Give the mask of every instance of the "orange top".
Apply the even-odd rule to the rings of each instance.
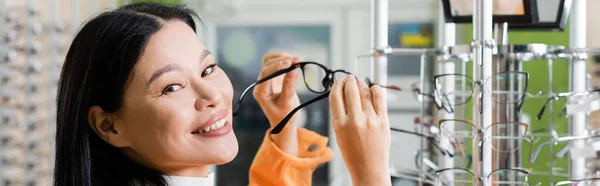
[[[270,129],[266,132],[264,140],[255,157],[251,166],[249,174],[249,182],[250,186],[284,186],[288,185],[301,186],[311,186],[312,175],[318,164],[324,163],[330,160],[333,154],[331,149],[327,146],[328,138],[320,135],[312,131],[302,128],[298,128],[298,157],[291,156],[281,151],[270,138]]]

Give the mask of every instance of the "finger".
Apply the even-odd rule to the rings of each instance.
[[[272,58],[264,63],[260,73],[259,75],[259,79],[269,75],[277,71],[278,70],[286,68],[290,66],[291,64],[291,58],[286,56],[279,56],[281,57]]]
[[[332,117],[332,121],[339,121],[344,120],[342,119],[346,117],[346,110],[344,106],[344,95],[343,90],[344,80],[340,80],[335,82],[331,88],[330,93],[329,99],[330,107],[330,112]],[[342,123],[344,122],[333,122],[335,124]]]
[[[361,81],[357,81],[358,86],[360,91],[360,97],[362,105],[362,111],[370,115],[374,115],[376,114],[374,110],[372,102],[373,102],[371,92],[369,88],[365,83]]]
[[[273,52],[275,53],[270,53],[263,56],[263,61],[262,59],[263,65],[268,61],[274,58],[283,57],[288,56],[288,54],[284,52]]]
[[[253,93],[254,91],[255,96],[260,98],[272,95],[276,93],[276,89],[280,90],[280,89],[273,86],[282,86],[280,85],[273,85],[272,83],[273,78],[269,80],[259,84],[255,87]],[[274,73],[278,70],[286,68],[290,66],[291,62],[288,60],[283,60],[279,62],[281,63],[274,63],[266,64],[266,65],[260,73],[258,79],[262,79],[262,78]]]
[[[348,115],[356,115],[362,113],[362,108],[361,104],[360,95],[357,84],[356,79],[354,76],[351,75],[346,78],[344,85],[344,104],[346,109],[348,113]]]
[[[373,98],[372,97],[375,112],[377,115],[382,116],[387,118],[388,113],[387,112],[387,101],[385,97],[386,96],[383,87],[382,89],[379,85],[375,85],[370,88],[371,93]]]
[[[282,87],[281,95],[283,98],[287,98],[291,97],[296,94],[296,82],[298,74],[298,70],[294,70],[285,74]]]

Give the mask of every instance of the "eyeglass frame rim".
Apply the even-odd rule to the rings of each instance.
[[[304,66],[311,64],[317,65],[323,69],[327,73],[322,81],[324,82],[325,78],[329,78],[329,86],[322,85],[326,88],[323,92],[315,91],[309,88],[310,91],[314,93],[320,93],[322,94],[301,104],[288,113],[276,126],[271,129],[270,134],[276,134],[280,133],[287,124],[293,115],[301,109],[315,102],[323,99],[328,97],[335,78],[335,73],[343,73],[348,75],[352,75],[351,73],[345,70],[341,69],[334,70],[329,68],[324,65],[317,62],[311,61],[302,61],[297,63],[293,64],[288,68],[279,70],[265,77],[259,79],[255,82],[250,85],[243,91],[234,108],[233,115],[234,116],[236,115],[245,96],[249,90],[254,88],[257,85],[284,74],[296,69],[296,68],[300,68],[305,76],[304,70]],[[305,85],[308,87],[305,77],[303,76]]]
[[[476,178],[477,183],[475,183],[473,184],[478,184],[478,183],[483,182],[482,178],[486,178],[489,179],[489,177],[494,173],[503,170],[511,170],[520,172],[526,174],[525,177],[525,182],[528,182],[528,178],[531,172],[525,169],[521,168],[502,168],[493,170],[486,176],[485,177],[477,176],[471,171],[468,169],[463,168],[459,167],[456,167],[452,168],[446,168],[438,170],[437,170],[434,172],[438,175],[438,179],[439,181],[440,174],[441,172],[451,170],[461,170],[465,171],[469,173],[474,177],[472,178]]]
[[[445,122],[451,121],[455,122],[457,121],[469,124],[473,126],[474,134],[475,132],[478,134],[471,137],[474,140],[478,139],[480,135],[483,135],[483,132],[491,127],[495,125],[503,124],[507,124],[520,125],[525,127],[524,135],[522,137],[525,139],[527,136],[529,129],[529,124],[526,123],[513,121],[514,122],[495,122],[486,127],[482,130],[477,126],[470,121],[459,119],[442,119],[438,121],[438,125],[440,130],[440,135],[443,135],[442,129],[442,125]],[[493,149],[499,152],[506,153],[514,152],[515,151],[519,149],[517,147],[515,150],[509,151],[501,151],[497,149],[492,145],[492,149]],[[530,153],[529,157],[532,158],[533,152],[533,141],[531,141],[530,144]],[[461,154],[465,155],[464,149],[460,143],[457,144],[461,147],[459,147],[461,150]],[[483,136],[478,140],[483,141]],[[458,137],[454,136],[455,140]]]
[[[434,91],[437,96],[441,99],[440,91],[437,86],[438,84],[438,78],[445,76],[452,76],[450,75],[459,76],[463,76],[470,80],[473,84],[470,91],[469,97],[464,103],[458,104],[442,104],[443,105],[448,105],[453,113],[454,109],[451,106],[458,106],[463,105],[467,103],[472,99],[474,91],[473,85],[479,84],[481,86],[487,83],[494,75],[506,73],[510,73],[523,74],[525,77],[525,83],[523,93],[518,100],[513,102],[507,103],[497,101],[494,99],[491,101],[502,104],[514,104],[518,103],[518,110],[521,110],[527,92],[529,87],[528,82],[529,84],[529,73],[524,71],[505,71],[501,72],[497,72],[486,78],[483,82],[479,81],[473,81],[472,77],[466,74],[455,73],[443,74],[438,74],[433,77],[434,87]],[[487,92],[491,92],[491,90],[487,90]],[[488,93],[492,96],[492,93]],[[479,87],[482,88],[484,87]]]
[[[233,109],[233,116],[235,116],[239,110],[240,107],[249,90],[252,89],[259,84],[269,80],[272,79],[296,69],[299,68],[303,70],[303,66],[309,64],[313,64],[318,66],[326,70],[327,73],[331,70],[324,65],[317,62],[311,61],[303,61],[293,64],[289,67],[284,69],[278,70],[270,74],[265,77],[258,79],[253,83],[249,85],[248,86],[240,95],[238,101],[237,101],[235,106]],[[309,88],[310,91],[316,93],[324,93],[328,91],[316,92]],[[306,81],[305,79],[304,77],[304,81]],[[278,75],[273,75],[276,74]]]

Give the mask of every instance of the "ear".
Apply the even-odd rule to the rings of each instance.
[[[127,139],[122,127],[116,126],[115,118],[109,113],[104,112],[100,106],[91,106],[88,112],[88,122],[91,128],[95,131],[98,136],[106,142],[118,148],[125,147],[129,146],[129,142]]]

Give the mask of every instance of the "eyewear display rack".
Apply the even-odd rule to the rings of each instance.
[[[54,156],[54,134],[56,122],[55,113],[56,115],[55,103],[58,78],[64,54],[66,50],[65,44],[69,37],[65,35],[64,25],[59,24],[57,8],[58,0],[52,0],[48,3],[52,6],[42,10],[35,6],[42,2],[34,0],[28,0],[24,2],[15,4],[5,0],[0,0],[0,185],[5,186],[30,185],[51,185],[52,181]]]
[[[440,103],[453,104],[455,99],[444,99],[445,93],[452,92],[466,96],[472,96],[472,117],[470,121],[476,128],[486,129],[495,123],[509,123],[521,121],[520,104],[528,98],[548,98],[545,117],[551,118],[548,127],[549,131],[554,131],[552,100],[562,97],[581,94],[590,95],[589,91],[586,87],[586,59],[589,54],[599,53],[600,49],[586,48],[586,0],[563,0],[562,16],[568,16],[570,11],[570,22],[569,47],[540,44],[508,44],[507,33],[509,27],[508,23],[493,23],[493,0],[473,0],[473,41],[466,45],[457,45],[455,39],[455,24],[441,21],[438,26],[440,45],[436,48],[415,49],[411,48],[392,48],[388,46],[388,7],[388,0],[371,0],[371,49],[370,55],[372,68],[369,75],[379,84],[387,85],[387,55],[421,55],[420,93],[428,93],[436,97],[422,97],[421,119],[431,115],[443,119],[464,119],[456,116],[456,112],[448,112],[442,109],[435,113],[433,106]],[[526,181],[516,176],[507,176],[505,180],[485,180],[487,176],[499,169],[508,169],[521,167],[523,144],[517,149],[512,150],[502,149],[515,144],[506,144],[498,146],[493,150],[492,138],[509,138],[517,136],[523,137],[517,143],[525,143],[523,139],[527,134],[520,126],[511,128],[504,128],[502,133],[481,132],[481,141],[472,143],[473,165],[474,178],[482,178],[483,185],[497,184],[501,181],[503,185],[522,185]],[[522,72],[523,63],[532,60],[546,60],[548,64],[548,92],[534,95],[527,93],[527,74],[522,78],[501,79],[503,86],[485,80],[498,81],[498,76],[493,77],[496,73],[515,72]],[[548,144],[563,141],[569,141],[568,148],[586,148],[583,139],[591,138],[587,134],[586,125],[589,109],[585,111],[571,112],[569,118],[569,137],[559,138],[554,134]],[[553,60],[562,59],[567,60],[569,67],[569,93],[553,93]],[[471,93],[456,89],[458,79],[448,78],[434,82],[434,74],[456,74],[458,63],[462,74],[467,74],[465,63],[472,61],[472,82]],[[579,180],[588,178],[585,158],[570,158],[569,163],[569,180]],[[451,152],[456,151],[451,138],[445,132],[454,133],[454,122],[447,122],[444,129],[440,129],[439,141],[441,147]],[[499,104],[497,96],[495,101],[492,95],[507,94],[514,94],[521,91],[521,101]],[[454,161],[451,157],[438,155],[438,169],[454,168]],[[420,185],[433,184],[421,166],[418,181]],[[421,150],[431,147],[426,140],[421,139]],[[555,181],[551,170],[548,179],[553,186]],[[554,160],[552,145],[550,145],[550,163]],[[440,7],[440,17],[445,14]],[[419,162],[424,164],[422,155]],[[536,146],[541,144],[530,142]],[[432,57],[436,60],[426,60]],[[435,121],[428,122],[437,125]],[[419,132],[426,131],[422,128]]]

